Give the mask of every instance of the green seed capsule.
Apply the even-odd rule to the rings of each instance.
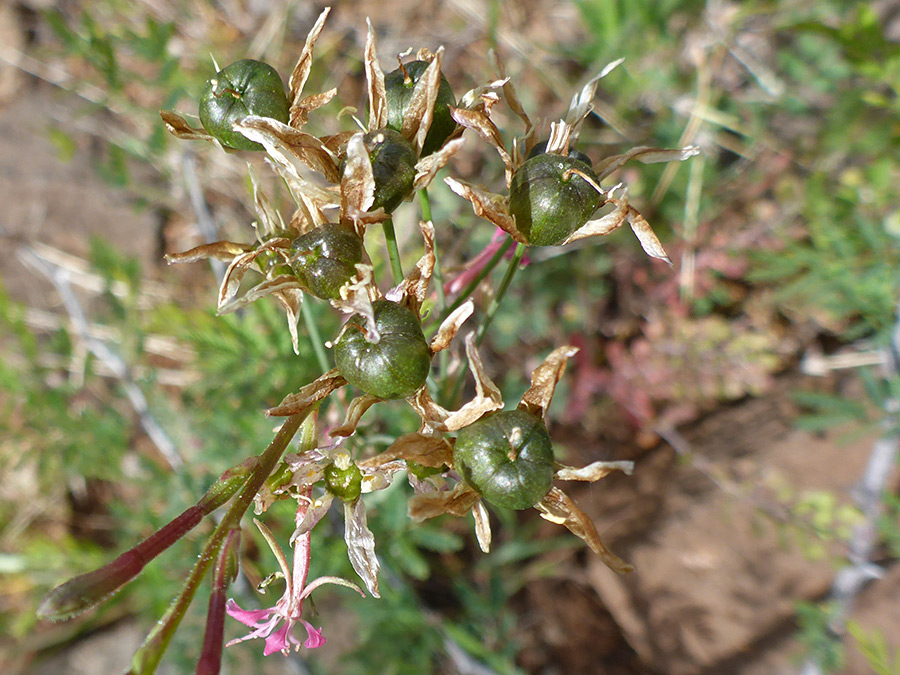
[[[324,470],[324,476],[327,488],[330,492],[344,501],[349,502],[353,502],[361,495],[361,489],[362,473],[356,464],[352,462],[346,469],[340,469],[334,464],[328,465]]]
[[[363,140],[371,162],[375,184],[374,201],[371,208],[383,207],[386,213],[390,213],[412,192],[415,175],[416,154],[414,146],[398,132],[387,128],[366,133]]]
[[[485,500],[497,506],[518,510],[532,507],[544,497],[550,489],[554,472],[554,461],[552,445],[547,429],[539,417],[523,411],[515,410],[488,414],[472,424],[460,430],[453,452],[455,468],[465,481],[482,495]]]
[[[250,140],[232,128],[235,121],[253,115],[273,118],[287,124],[289,118],[289,105],[280,76],[270,65],[256,60],[244,59],[228,65],[206,82],[199,103],[199,115],[203,127],[226,147],[245,150],[264,150],[263,146]]]
[[[515,172],[510,185],[509,198],[509,212],[515,219],[517,228],[525,237],[530,245],[544,246],[561,244],[568,236],[585,224],[599,205],[600,196],[591,184],[577,174],[565,175],[571,169],[576,169],[597,182],[597,178],[590,166],[576,158],[553,154],[538,154],[525,161]]]
[[[402,129],[403,120],[416,85],[430,64],[426,61],[413,61],[404,65],[405,72],[399,68],[385,76],[385,87],[388,112],[388,127],[398,131]],[[442,73],[431,124],[421,151],[423,156],[430,154],[441,147],[457,126],[450,113],[450,107],[457,105],[451,86]]]
[[[339,224],[327,224],[318,227],[295,239],[291,245],[291,263],[293,271],[303,282],[312,294],[319,298],[330,299],[338,298],[340,288],[356,274],[355,265],[362,261],[363,245],[361,239],[350,226]]]
[[[422,331],[420,321],[412,311],[396,303],[384,299],[373,303],[375,322],[382,339],[376,344],[367,342],[365,332],[365,319],[359,315],[352,316],[345,330],[335,345],[335,363],[340,373],[349,382],[368,394],[384,399],[404,398],[413,394],[424,384],[429,373],[432,354]]]

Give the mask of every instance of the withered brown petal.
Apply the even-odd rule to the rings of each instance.
[[[451,116],[460,125],[474,131],[497,150],[506,167],[506,183],[508,187],[515,168],[503,142],[502,137],[498,129],[486,114],[479,111],[460,108],[450,107]]]
[[[180,139],[189,140],[202,140],[215,143],[220,145],[217,140],[202,127],[192,127],[183,117],[172,111],[159,111],[161,117],[168,132]]]
[[[492,534],[489,516],[483,501],[479,500],[472,508],[472,512],[475,522],[476,537],[480,548],[484,553],[489,553],[492,539]]]
[[[252,165],[248,164],[247,166],[252,188],[255,208],[259,222],[257,229],[257,234],[267,235],[284,230],[284,224],[280,214],[272,206],[268,198],[261,188]]]
[[[399,437],[384,451],[375,456],[358,462],[360,467],[375,469],[388,462],[398,459],[414,461],[426,467],[439,468],[445,465],[452,465],[452,449],[448,441],[440,437],[423,435],[418,433],[410,433]]]
[[[544,519],[564,526],[587,543],[591,550],[599,556],[604,563],[614,571],[621,574],[633,571],[633,566],[622,560],[607,548],[600,537],[592,521],[574,503],[566,494],[554,486],[548,493],[535,507]]]
[[[326,7],[320,14],[307,36],[304,46],[289,79],[289,97],[291,105],[291,126],[298,128],[294,123],[294,109],[300,101],[304,87],[311,69],[313,58],[313,49],[323,29],[325,21],[329,14],[331,7]]]
[[[567,360],[578,352],[578,348],[573,346],[562,346],[551,352],[543,362],[532,373],[531,385],[522,398],[518,408],[539,416],[544,419],[557,385],[565,370]]]
[[[456,194],[466,199],[472,204],[475,214],[490,221],[509,234],[516,242],[527,244],[527,240],[521,232],[516,228],[514,220],[508,211],[508,201],[507,197],[490,192],[485,189],[451,177],[445,177],[444,181]]]
[[[387,104],[384,79],[384,74],[378,62],[375,31],[370,20],[367,17],[368,32],[364,52],[364,60],[369,102],[369,130],[381,129],[387,126],[388,118]]]
[[[302,99],[295,105],[291,107],[290,114],[290,125],[297,130],[308,122],[309,113],[327,104],[337,95],[337,88],[332,89],[321,93],[308,96]]]
[[[637,159],[643,163],[655,163],[673,161],[683,161],[699,153],[699,149],[696,145],[678,149],[667,149],[641,146],[632,149],[625,153],[606,158],[595,165],[594,170],[600,180],[602,180],[626,163],[632,159]]]
[[[229,262],[234,258],[253,249],[253,245],[227,241],[220,241],[198,246],[183,252],[166,254],[165,259],[168,264],[188,263],[211,258]]]
[[[622,197],[621,198],[609,201],[617,206],[615,210],[599,218],[587,221],[582,227],[578,229],[566,238],[562,245],[592,236],[602,236],[608,234],[626,223],[627,219],[628,206],[627,197]]]
[[[286,291],[302,291],[302,285],[294,275],[280,275],[271,279],[267,279],[248,290],[245,294],[222,303],[217,310],[218,315],[228,314],[249,304],[263,297]]]
[[[413,184],[413,188],[417,190],[422,189],[428,186],[434,178],[438,171],[443,168],[452,156],[457,152],[464,142],[463,138],[456,138],[446,142],[440,149],[420,159],[415,166],[416,173]]]
[[[370,264],[356,264],[357,274],[340,289],[340,298],[330,300],[331,305],[345,313],[362,315],[366,320],[367,334],[366,339],[376,345],[380,340],[380,335],[377,330],[372,303],[381,298],[381,293],[374,281],[373,274],[373,269]]]
[[[304,293],[302,289],[292,286],[287,287],[281,287],[271,292],[285,311],[293,349],[296,355],[300,355],[299,346],[299,339],[297,326],[303,301]]]
[[[673,263],[666,253],[661,243],[646,220],[635,208],[628,206],[627,219],[633,231],[640,243],[643,249],[649,256],[663,261],[670,265]]]
[[[434,109],[440,85],[441,66],[444,50],[442,45],[436,53],[422,76],[416,83],[406,109],[403,119],[400,133],[406,138],[412,142],[416,149],[417,154],[420,154],[433,119]]]
[[[503,81],[502,88],[505,100],[510,108],[525,124],[526,130],[526,134],[531,130],[533,126],[520,101],[511,80],[507,75],[505,65],[499,55],[495,50],[491,50],[490,54],[494,67],[499,79]]]
[[[428,289],[432,278],[436,261],[435,248],[435,231],[432,221],[420,221],[419,226],[424,242],[424,253],[413,269],[400,285],[400,293],[405,299],[405,304],[417,315],[422,304],[426,298]]]
[[[634,461],[596,461],[586,466],[579,468],[558,464],[554,475],[557,480],[596,482],[614,471],[621,471],[627,475],[631,475],[633,471],[634,465]]]
[[[371,161],[365,148],[362,131],[353,135],[348,142],[344,170],[340,180],[341,186],[341,211],[344,216],[352,209],[362,212],[368,211],[374,202],[375,182]]]
[[[565,120],[571,129],[570,136],[572,143],[577,139],[582,122],[591,110],[591,103],[595,96],[599,81],[623,62],[625,58],[621,58],[608,64],[577,93],[573,97]]]
[[[466,515],[480,500],[480,495],[465,483],[460,482],[452,490],[439,492],[420,493],[410,498],[408,502],[408,515],[414,522],[419,522],[445,514],[449,514],[459,517]]]
[[[339,427],[331,429],[329,433],[330,437],[348,437],[355,433],[356,429],[361,418],[370,407],[382,399],[367,394],[362,396],[354,398],[348,406],[347,412],[343,423]]]
[[[294,166],[294,160],[297,160],[306,166],[324,175],[329,182],[336,183],[339,179],[337,160],[330,150],[316,137],[271,118],[255,116],[248,116],[235,122],[234,127],[246,137],[263,145],[272,159],[284,165]],[[328,201],[332,202],[334,198],[329,195]]]
[[[436,353],[447,348],[452,340],[456,335],[464,322],[474,313],[474,302],[470,299],[450,314],[441,324],[430,344],[431,352]]]
[[[339,388],[346,385],[347,381],[342,377],[337,369],[332,369],[298,391],[285,397],[279,405],[266,411],[266,415],[275,417],[288,416],[304,412],[316,403],[322,400]]]

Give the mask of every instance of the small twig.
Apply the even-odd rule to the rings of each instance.
[[[124,360],[120,357],[104,342],[90,336],[89,325],[81,305],[72,289],[70,271],[53,263],[42,256],[33,247],[27,247],[20,250],[20,257],[24,263],[37,270],[51,281],[62,299],[63,303],[73,327],[85,346],[101,361],[105,364],[120,382],[130,403],[140,419],[142,427],[157,447],[172,469],[182,467],[183,461],[173,442],[151,414],[147,400],[142,391],[134,381]]]

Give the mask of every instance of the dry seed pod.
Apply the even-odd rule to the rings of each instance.
[[[366,341],[365,318],[359,315],[351,317],[345,330],[335,345],[335,362],[338,370],[346,380],[366,393],[382,399],[393,399],[404,398],[413,394],[424,384],[429,373],[432,354],[425,339],[419,320],[412,311],[392,301],[380,300],[373,303],[375,323],[380,337],[378,344]]]
[[[291,265],[294,272],[303,282],[311,294],[324,299],[334,299],[339,297],[340,288],[356,274],[355,264],[362,262],[363,242],[351,226],[340,224],[326,224],[316,228],[297,238],[291,243]]]
[[[205,84],[199,103],[199,116],[203,127],[226,147],[245,150],[264,150],[263,146],[248,139],[231,126],[238,120],[253,115],[272,118],[287,124],[289,117],[289,106],[282,81],[276,70],[266,63],[250,59],[244,59],[233,63],[221,70]]]
[[[523,234],[530,245],[540,246],[559,245],[571,234],[585,224],[599,205],[600,195],[592,185],[576,172],[581,172],[597,183],[597,178],[589,164],[577,157],[545,153],[528,158],[514,173],[509,190],[509,212],[515,219],[516,228]]]
[[[540,418],[527,412],[516,410],[491,413],[459,431],[453,452],[455,468],[467,483],[481,494],[485,500],[497,506],[513,509],[525,509],[533,506],[545,496],[551,487],[554,468],[553,450],[548,431]]]

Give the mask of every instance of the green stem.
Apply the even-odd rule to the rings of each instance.
[[[495,295],[486,312],[485,317],[476,334],[476,346],[480,346],[492,321],[502,302],[514,276],[519,267],[527,245],[519,243]],[[454,407],[461,393],[467,370],[467,360],[464,356],[460,371],[448,403]]]
[[[149,675],[155,671],[178,626],[201,584],[206,573],[214,561],[226,535],[239,526],[240,521],[268,476],[272,472],[287,446],[312,408],[287,418],[271,443],[260,456],[248,479],[215,529],[201,552],[184,585],[163,616],[148,635],[143,644],[134,656],[130,675]]]
[[[382,226],[386,242],[388,254],[395,283],[400,284],[404,278],[396,235],[392,219],[389,218],[382,222]]]
[[[439,320],[431,324],[427,327],[426,334],[431,335],[449,315],[459,307],[472,295],[483,280],[491,273],[515,241],[509,237],[494,254],[488,262],[479,272],[457,297],[440,315]]]
[[[518,243],[516,249],[495,296],[492,301],[487,310],[484,320],[479,328],[476,338],[476,346],[480,346],[492,321],[502,302],[513,278],[519,267],[527,246],[526,244]]]
[[[327,372],[331,368],[328,356],[325,350],[323,341],[310,305],[310,300],[307,296],[302,304],[301,308],[303,319],[309,335],[319,365],[323,373]]]

